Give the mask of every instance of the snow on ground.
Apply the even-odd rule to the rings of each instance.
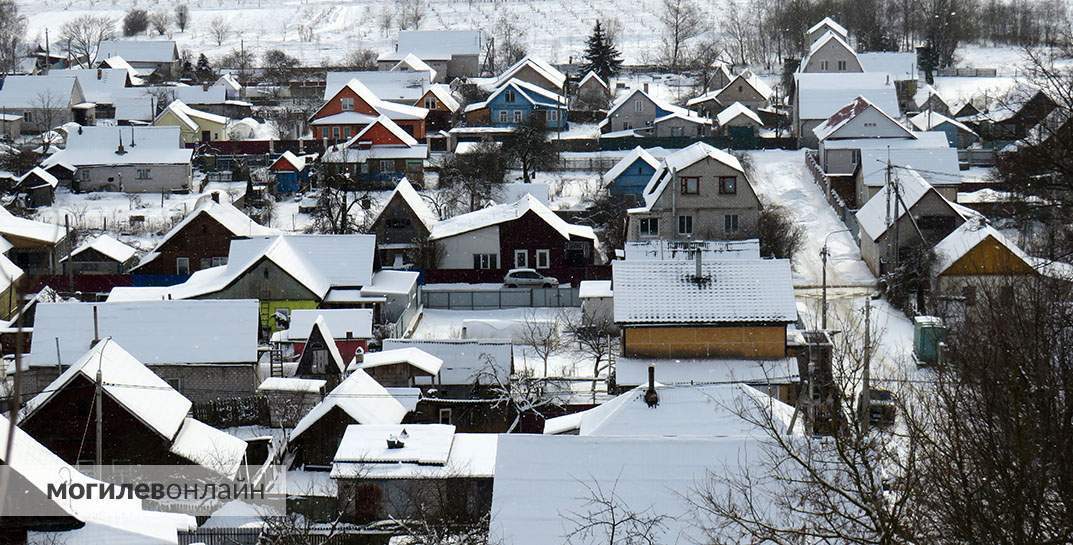
[[[1004,97],[1017,83],[1017,78],[1006,76],[996,77],[936,77],[934,87],[947,103],[957,105],[975,97],[986,98],[989,103],[998,97]]]
[[[805,242],[794,260],[794,286],[819,286],[822,280],[820,252],[826,238],[830,254],[827,267],[828,283],[832,285],[855,286],[871,286],[875,284],[875,279],[861,259],[857,244],[848,232],[837,232],[847,228],[826,201],[822,191],[814,182],[804,163],[804,151],[763,150],[749,153],[753,169],[752,181],[763,203],[783,206],[792,216],[795,222],[805,228]]]

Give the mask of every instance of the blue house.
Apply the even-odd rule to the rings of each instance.
[[[567,119],[568,103],[565,97],[519,79],[512,79],[492,92],[486,101],[466,107],[467,120],[475,120],[487,115],[486,121],[489,125],[497,127],[516,127],[534,115],[540,115],[544,120],[548,130],[565,130],[568,125]]]
[[[278,193],[294,193],[299,191],[302,185],[308,182],[309,176],[309,169],[304,157],[298,157],[289,151],[285,151],[268,169],[275,173],[277,190]]]
[[[647,151],[639,146],[633,149],[609,170],[604,177],[607,187],[612,195],[624,195],[633,196],[640,200],[643,200],[643,191],[661,163]]]

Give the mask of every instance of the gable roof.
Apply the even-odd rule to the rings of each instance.
[[[710,158],[744,174],[744,169],[736,157],[702,142],[697,142],[685,148],[676,151],[666,156],[646,186],[643,195],[645,202],[644,206],[628,210],[631,212],[646,212],[651,210],[669,184],[675,173],[688,167],[706,158]]]
[[[613,103],[604,120],[610,119],[616,111],[625,105],[634,95],[641,94],[659,108],[670,113],[680,113],[684,115],[698,115],[685,108],[671,104],[665,101],[655,98],[640,88],[633,89],[633,91],[618,99]]]
[[[848,32],[846,28],[841,25],[828,16],[808,29],[807,33],[811,34],[824,27],[827,27],[844,36],[848,36]]]
[[[81,92],[81,88],[75,75],[48,76],[6,76],[0,89],[0,107],[8,109],[25,109],[40,108],[46,103],[54,107],[68,108]]]
[[[48,77],[73,76],[77,79],[86,101],[102,104],[114,104],[117,97],[123,94],[123,90],[131,85],[140,83],[140,79],[129,70],[121,68],[91,68],[89,69],[62,69],[50,70]]]
[[[182,101],[177,99],[171,102],[156,118],[154,122],[161,119],[167,113],[171,113],[183,123],[188,129],[196,131],[200,129],[199,120],[221,124],[225,124],[229,121],[227,117],[193,109]]]
[[[518,79],[511,79],[506,82],[494,90],[486,100],[475,105],[467,106],[467,111],[470,111],[470,106],[476,106],[472,109],[479,109],[484,107],[496,97],[511,88],[521,95],[523,99],[535,105],[541,105],[551,107],[566,107],[567,103],[566,97],[560,95],[525,81]]]
[[[286,336],[286,340],[299,340],[308,339],[312,329],[317,321],[322,320],[330,327],[333,334],[338,334],[337,339],[345,339],[349,332],[355,340],[372,338],[373,309],[352,309],[296,309],[291,312],[289,325]]]
[[[49,172],[38,166],[35,167],[17,179],[17,187],[24,189],[30,189],[47,185],[55,189],[59,185],[59,180]],[[25,186],[26,183],[35,180],[40,180],[40,184],[29,186]]]
[[[893,173],[899,185],[898,192],[905,206],[897,206],[897,217],[892,218],[892,225],[908,212],[922,199],[929,193],[933,193],[949,205],[949,201],[934,189],[921,175],[911,168],[897,168]],[[856,217],[863,235],[870,236],[873,241],[877,240],[889,227],[886,220],[887,216],[887,205],[888,193],[892,192],[891,185],[887,184],[857,211]],[[960,215],[956,207],[950,206],[954,213]]]
[[[944,124],[949,124],[960,130],[976,135],[977,133],[965,124],[961,122],[936,112],[928,111],[924,111],[910,118],[910,122],[919,130],[924,131],[930,131]]]
[[[204,215],[210,218],[226,229],[235,237],[251,237],[270,236],[280,233],[275,229],[262,226],[247,216],[240,209],[222,199],[217,203],[210,194],[198,199],[193,210],[166,233],[156,247],[159,251],[166,243],[182,231],[197,218]]]
[[[324,316],[318,314],[313,322],[311,330],[307,338],[307,343],[317,336],[323,341],[328,351],[333,364],[334,364],[340,375],[345,375],[347,363],[343,358],[336,343],[333,335]],[[308,357],[312,357],[312,354],[307,345],[306,350],[303,350],[301,359],[304,360]],[[300,361],[299,366],[303,365]]]
[[[397,196],[408,206],[419,220],[430,232],[439,219],[409,181],[405,177],[399,181],[395,188],[385,201],[385,205],[377,214],[374,223],[379,220],[380,215],[384,213],[388,204]]]
[[[284,163],[289,166],[294,170],[299,172],[305,170],[306,166],[306,161],[304,156],[300,157],[296,155],[289,150],[286,150],[273,162],[270,168],[274,168],[277,164]]]
[[[917,174],[934,187],[957,186],[961,183],[961,176],[957,149],[945,145],[941,147],[893,147],[885,148],[878,146],[860,148],[860,178],[866,187],[881,187],[886,184],[886,165],[888,160],[894,165],[906,165],[919,170]]]
[[[790,262],[784,259],[702,261],[703,278],[699,281],[695,278],[696,263],[685,261],[616,260],[612,264],[614,295],[614,322],[627,324],[775,322],[795,322],[797,317]]]
[[[717,116],[717,121],[720,126],[725,125],[734,119],[743,115],[760,125],[763,126],[763,122],[757,114],[750,109],[739,102],[735,102],[722,110]]]
[[[418,120],[427,118],[428,110],[423,108],[391,102],[382,99],[363,83],[357,79],[352,78],[330,95],[318,111],[314,113],[311,119],[316,117],[328,102],[345,89],[349,89],[376,111],[378,115],[385,115],[394,120]],[[402,72],[383,72],[392,75],[408,75]],[[359,112],[344,112],[333,115],[355,114]],[[423,89],[414,97],[409,98],[413,100],[423,94]]]
[[[98,57],[107,59],[111,57],[119,56],[129,62],[141,62],[164,63],[172,62],[178,59],[176,42],[169,40],[119,40],[103,40],[99,47]]]
[[[22,238],[51,244],[55,244],[65,238],[64,229],[57,225],[19,217],[12,214],[5,208],[0,205],[0,235],[16,238]]]
[[[739,80],[753,88],[759,94],[765,99],[770,99],[774,92],[772,88],[759,77],[749,70],[745,70],[733,79],[725,86],[715,93],[716,98],[725,91],[735,85]]]
[[[438,101],[444,105],[450,112],[455,112],[462,106],[453,95],[451,91],[450,86],[442,84],[434,84],[429,87],[425,94],[432,93]]]
[[[1033,268],[1030,257],[1019,247],[994,228],[981,221],[966,221],[934,246],[936,261],[931,272],[935,276],[941,275],[963,257],[983,242],[990,239],[1007,250],[1027,267]]]
[[[698,116],[692,113],[673,112],[673,113],[659,117],[652,121],[654,126],[671,120],[678,119],[695,124],[708,125],[712,125],[712,120],[708,118]]]
[[[334,479],[400,479],[473,478],[489,478],[494,476],[498,438],[496,434],[478,433],[455,433],[455,426],[439,424],[400,424],[396,425],[352,425],[347,428],[334,458],[330,477]],[[386,441],[393,437],[404,443],[397,448],[389,448]]]
[[[578,88],[580,88],[590,81],[594,81],[602,87],[609,90],[610,88],[608,84],[594,71],[590,70],[586,74],[578,83]]]
[[[516,74],[525,67],[528,66],[544,78],[557,89],[562,89],[567,79],[566,75],[548,63],[536,57],[527,55],[509,67],[495,79],[494,87],[499,88],[512,79],[514,79]]]
[[[801,61],[799,70],[804,70],[807,66],[815,54],[830,43],[832,43],[841,48],[857,59],[858,64],[861,64],[856,52],[845,40],[843,36],[837,34],[831,31],[827,31],[811,44],[808,51]]]
[[[639,160],[650,166],[654,169],[660,167],[660,161],[655,158],[652,154],[640,146],[637,146],[615,164],[604,176],[606,183],[610,184],[637,161]]]
[[[134,257],[138,253],[136,249],[122,242],[107,234],[101,234],[90,239],[84,242],[69,255],[74,256],[89,250],[93,250],[120,263],[124,263]],[[66,255],[61,261],[67,260]]]
[[[527,194],[514,203],[496,205],[440,221],[432,227],[430,240],[438,240],[455,236],[483,228],[519,219],[528,212],[532,211],[565,238],[578,237],[596,240],[596,236],[591,227],[569,224],[532,195]]]
[[[397,61],[412,53],[419,58],[426,60],[450,60],[453,56],[476,55],[481,54],[481,30],[436,31],[404,30],[399,32],[395,51],[378,56],[378,61]]]
[[[825,140],[865,111],[876,111],[889,121],[891,125],[901,129],[906,137],[915,139],[916,135],[892,117],[863,96],[858,96],[833,114],[824,122],[813,129],[814,133],[819,141]]]
[[[437,72],[422,60],[412,53],[408,53],[405,57],[392,67],[390,71],[409,71],[428,72],[430,81],[436,78]]]
[[[352,80],[357,80],[380,100],[413,101],[422,96],[431,85],[436,73],[429,67],[424,70],[406,70],[398,69],[404,62],[400,61],[392,70],[382,70],[327,72],[326,77],[326,82],[323,98],[326,102],[333,97]]]
[[[374,379],[361,369],[356,369],[329,393],[294,426],[291,435],[291,441],[295,440],[305,431],[333,409],[338,408],[359,423],[367,425],[388,424],[396,424],[401,423],[408,410]]]
[[[76,167],[98,165],[168,164],[189,164],[194,150],[181,147],[180,128],[172,126],[158,127],[138,127],[130,126],[118,127],[96,126],[85,126],[69,132],[66,142],[66,147],[45,159],[42,164],[47,167],[61,161]],[[123,154],[117,152],[120,142],[123,146]]]
[[[380,115],[346,142],[346,147],[351,147],[362,141],[363,137],[378,125],[384,128],[407,147],[418,146],[417,140],[403,129],[386,115]]]
[[[884,112],[900,112],[895,86],[888,73],[872,72],[848,73],[805,73],[795,72],[794,76],[797,88],[795,105],[800,120],[826,119],[860,95],[866,98]]]
[[[258,304],[257,300],[154,300],[156,301],[95,303],[63,302],[38,304],[34,324],[37,340],[31,339],[30,364],[35,366],[70,364],[81,356],[94,337],[94,307],[97,312],[99,336],[109,336],[146,365],[179,364],[249,363],[257,361]]]
[[[504,383],[508,382],[513,371],[513,346],[509,340],[465,339],[385,339],[382,346],[384,351],[405,348],[418,348],[424,352],[440,359],[443,363],[439,371],[439,383],[447,385],[459,385],[472,384],[483,376],[494,372],[495,376]],[[482,380],[486,385],[488,380]]]
[[[191,407],[191,402],[180,394],[127,351],[114,339],[104,338],[85,353],[40,393],[28,402],[20,418],[21,422],[28,419],[76,378],[80,376],[91,382],[96,381],[96,373],[100,370],[103,384],[102,389],[114,400],[153,431],[169,442],[174,439]],[[45,305],[38,305],[39,314]]]
[[[433,376],[437,375],[443,365],[443,360],[416,347],[408,347],[404,348],[391,349],[363,354],[361,363],[355,360],[351,368],[362,369],[405,363],[413,366]]]
[[[865,52],[857,53],[857,57],[862,67],[865,72],[877,72],[891,74],[895,81],[917,80],[919,75],[917,54],[915,51],[909,52],[885,52]]]

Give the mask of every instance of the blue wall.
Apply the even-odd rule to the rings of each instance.
[[[643,191],[649,181],[655,172],[654,168],[644,161],[638,158],[625,171],[612,181],[609,187],[610,193],[614,195],[632,195],[643,200]]]
[[[506,102],[508,92],[504,91],[489,100],[488,106],[490,113],[492,125],[498,127],[512,127],[518,124],[514,122],[514,111],[521,111],[523,122],[536,109],[545,110],[554,108],[542,105],[535,105],[529,102],[519,93],[515,93],[514,102]],[[567,108],[563,107],[559,109],[559,122],[547,122],[547,129],[566,129]],[[507,111],[507,120],[506,124],[500,121],[500,111]]]

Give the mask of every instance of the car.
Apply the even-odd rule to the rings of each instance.
[[[555,287],[560,283],[556,278],[542,275],[534,269],[526,268],[519,268],[508,271],[504,278],[503,282],[506,287],[513,288],[524,286],[531,287],[535,286],[544,287]]]

